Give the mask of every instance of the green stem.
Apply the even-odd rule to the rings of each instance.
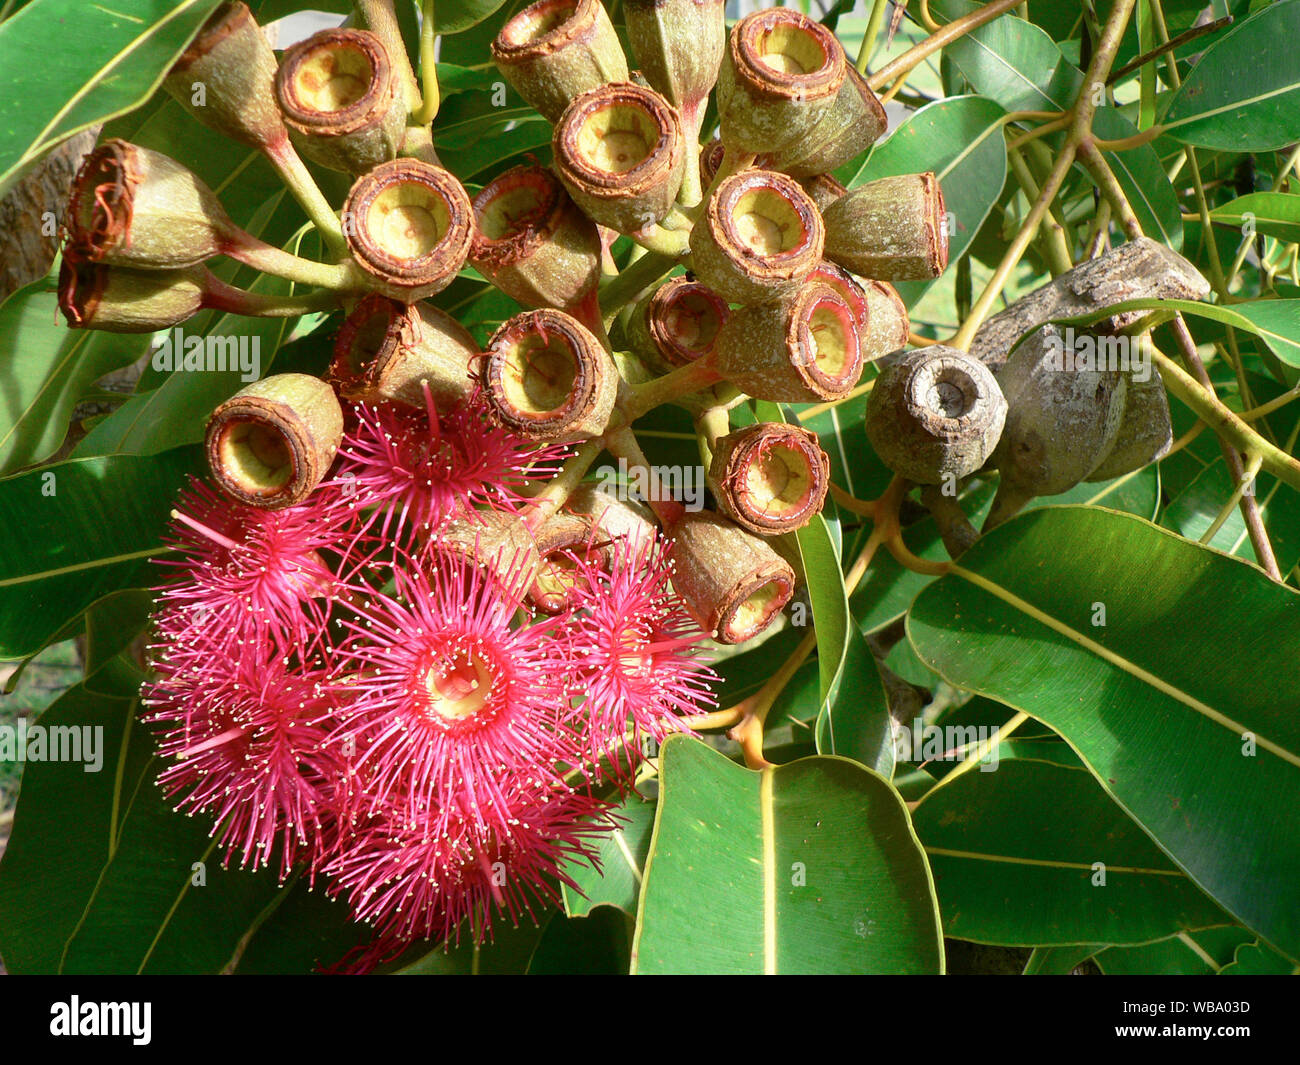
[[[555,514],[567,501],[569,497],[582,481],[590,467],[603,449],[605,443],[601,437],[583,443],[565,462],[559,473],[551,480],[547,482],[540,492],[530,500],[524,520],[530,531],[535,531]]]
[[[873,91],[878,91],[893,82],[896,78],[917,66],[932,54],[966,34],[1017,6],[1020,0],[995,0],[973,12],[951,22],[879,70],[867,80]],[[860,73],[865,74],[867,59],[860,53],[857,66]],[[866,42],[874,40],[874,32],[869,27],[863,45],[864,52],[870,47]],[[876,8],[883,8],[882,0],[877,0]],[[874,9],[872,19],[876,17]]]
[[[600,292],[601,315],[607,320],[614,316],[623,306],[636,302],[645,291],[653,287],[681,262],[684,257],[652,254],[642,256],[605,285]]]
[[[323,194],[291,143],[287,139],[278,144],[265,147],[265,154],[290,192],[298,202],[321,236],[331,256],[339,260],[348,257],[349,251],[338,216]]]
[[[875,0],[873,5],[860,47],[856,62],[856,67],[859,73],[865,75],[871,58],[875,50],[875,43],[883,25],[886,12],[889,5],[887,0]]]
[[[1136,0],[1117,0],[1106,23],[1075,103],[1068,134],[1054,166],[1024,222],[951,343],[962,350],[967,350],[975,334],[987,316],[1036,233],[1042,220],[1063,184],[1073,164],[1080,145],[1091,138],[1091,124],[1097,108],[1092,86],[1103,84],[1112,64]]]
[[[423,97],[421,107],[412,115],[412,123],[419,126],[426,126],[432,123],[436,117],[440,106],[440,91],[436,72],[434,0],[423,0],[421,29],[419,50],[420,72],[423,88]]]
[[[204,289],[204,306],[230,313],[251,317],[296,317],[310,313],[333,310],[339,306],[339,294],[331,290],[320,290],[300,295],[275,295],[249,292],[209,276]]]
[[[337,264],[320,263],[303,258],[263,242],[239,230],[222,249],[224,254],[261,272],[306,285],[343,292],[354,291],[362,287],[364,281],[350,261]]]
[[[417,113],[422,107],[420,88],[412,68],[394,8],[393,0],[355,0],[355,8],[364,26],[379,37],[387,52],[395,74],[401,83],[408,113]]]
[[[1153,355],[1157,362],[1166,387],[1222,438],[1242,452],[1259,456],[1263,468],[1294,488],[1300,489],[1300,462],[1264,439],[1228,407],[1198,384],[1194,378],[1161,352],[1154,350]]]
[[[1062,226],[1057,218],[1049,212],[1050,223],[1045,227],[1040,239],[1041,250],[1054,277],[1073,269],[1073,264]],[[1021,151],[1017,149],[1008,147],[1008,158],[1015,176],[1030,203],[1037,200],[1041,192]]]
[[[640,385],[629,385],[620,401],[620,408],[629,423],[656,407],[702,390],[719,382],[721,378],[707,359],[701,359],[676,369],[665,375]]]

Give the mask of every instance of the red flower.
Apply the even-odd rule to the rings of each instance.
[[[661,541],[615,542],[607,566],[594,551],[575,559],[578,576],[574,593],[576,617],[569,627],[577,685],[585,698],[590,724],[590,739],[594,755],[609,754],[618,765],[626,757],[629,769],[639,759],[635,752],[646,735],[660,741],[671,731],[689,731],[680,718],[703,713],[717,703],[708,684],[717,677],[699,657],[699,644],[706,638],[670,586],[671,564]]]
[[[355,752],[355,763],[371,812],[393,797],[403,795],[409,823],[425,824],[432,810],[452,821],[463,819],[484,832],[508,827],[512,786],[548,787],[561,781],[564,766],[578,765],[582,743],[565,678],[562,618],[512,626],[523,574],[500,583],[475,567],[436,557],[425,572],[394,567],[395,592],[391,596],[365,589],[367,599],[356,608],[362,623],[348,623],[351,635],[337,652],[338,663],[352,675],[347,684],[350,697],[331,742]]]

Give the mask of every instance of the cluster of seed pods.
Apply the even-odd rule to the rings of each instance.
[[[435,136],[414,122],[407,57],[393,54],[381,27],[324,31],[275,56],[244,3],[224,3],[171,71],[164,86],[200,122],[263,153],[322,234],[326,262],[267,246],[234,224],[206,184],[181,163],[138,145],[108,140],[85,161],[69,202],[59,299],[71,327],[141,332],[171,329],[206,307],[251,316],[342,310],[331,366],[321,377],[279,373],[249,385],[211,413],[205,436],[214,489],[196,483],[177,506],[172,577],[159,591],[148,714],[168,763],[160,781],[181,810],[211,817],[229,860],[321,876],[377,934],[355,964],[366,968],[420,940],[490,935],[492,913],[520,917],[553,900],[567,862],[591,860],[611,797],[637,784],[642,742],[684,729],[713,703],[703,644],[751,641],[779,618],[799,579],[782,539],[821,511],[830,467],[815,434],[796,426],[731,417],[748,399],[816,404],[846,397],[870,363],[907,344],[908,314],[892,282],[935,278],[947,264],[947,213],[933,173],[890,177],[847,191],[831,173],[866,150],[886,129],[885,110],[829,30],[791,8],[759,11],[726,28],[721,0],[626,0],[634,71],[600,0],[540,0],[505,23],[490,56],[514,89],[553,125],[551,166],[513,166],[473,195],[437,161]],[[686,407],[698,428],[713,506],[690,510],[659,485],[636,437],[636,420],[664,402]],[[481,344],[433,299],[469,266],[523,307]],[[254,295],[217,279],[206,263],[223,255],[305,287],[293,296]],[[603,452],[648,475],[645,501],[583,479]],[[354,177],[340,213],[321,196],[302,158]],[[719,134],[700,143],[711,95]]]

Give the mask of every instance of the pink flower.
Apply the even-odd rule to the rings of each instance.
[[[217,645],[228,650],[251,641],[256,646],[266,635],[294,648],[306,648],[318,641],[339,582],[322,554],[341,540],[352,511],[335,490],[321,488],[302,504],[270,512],[226,499],[195,480],[174,509],[173,545],[181,557],[160,560],[179,571],[180,580],[160,589],[158,602],[165,611],[174,611],[168,626],[172,639],[184,639],[181,623],[187,621]]]
[[[264,645],[260,654],[245,645],[233,659],[211,644],[208,675],[189,678],[181,690],[164,680],[150,688],[144,702],[153,709],[144,717],[156,730],[160,754],[173,762],[158,776],[161,787],[180,812],[211,814],[228,865],[237,855],[240,867],[256,869],[269,864],[278,843],[280,879],[284,879],[297,861],[317,858],[335,830],[339,788],[346,773],[345,760],[324,744],[340,700],[332,678],[320,671],[292,671]]]
[[[462,819],[484,831],[505,829],[509,816],[511,787],[548,787],[561,781],[564,767],[578,764],[582,743],[565,678],[562,618],[513,625],[523,574],[501,581],[487,576],[477,567],[435,557],[424,571],[393,568],[394,595],[366,590],[367,599],[355,607],[361,623],[347,623],[352,634],[338,650],[337,663],[352,676],[346,684],[350,697],[331,742],[353,752],[369,812],[402,795],[410,824],[425,824],[432,809],[450,821]]]
[[[564,454],[564,447],[541,447],[517,434],[489,423],[483,406],[473,401],[440,415],[426,384],[424,411],[393,402],[355,405],[355,427],[344,437],[335,483],[351,488],[361,506],[374,507],[380,535],[397,537],[399,527],[408,533],[403,542],[410,547],[410,534],[425,534],[447,519],[480,505],[513,510],[519,499],[518,490],[527,479],[551,477],[558,468],[556,460]]]
[[[605,566],[595,551],[575,560],[578,576],[574,591],[576,617],[569,625],[575,675],[589,715],[591,746],[596,755],[609,754],[618,765],[626,758],[629,769],[639,758],[633,753],[646,735],[659,742],[672,731],[689,731],[680,718],[705,712],[717,703],[708,684],[717,677],[698,656],[704,635],[670,586],[671,564],[659,540],[634,542],[623,539],[614,543]]]
[[[418,939],[457,942],[466,928],[475,943],[491,940],[494,916],[505,916],[514,926],[526,917],[535,923],[544,910],[559,902],[558,884],[576,887],[564,866],[576,860],[598,865],[591,840],[615,827],[605,803],[570,789],[510,789],[505,822],[485,832],[472,822],[434,817],[417,826],[407,822],[405,803],[396,802],[373,814],[326,869],[334,881],[331,893],[349,895],[355,919],[373,923],[377,938],[352,965],[354,971],[365,971],[398,955]]]

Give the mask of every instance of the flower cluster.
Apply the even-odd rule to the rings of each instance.
[[[538,512],[523,493],[525,482],[552,474],[564,449],[539,445],[486,421],[476,400],[441,413],[383,401],[349,406],[346,435],[329,478],[304,501],[274,511],[228,500],[194,482],[175,510],[169,580],[159,591],[147,716],[167,764],[158,781],[180,811],[209,815],[228,864],[321,876],[376,933],[373,943],[352,965],[365,969],[399,954],[415,940],[490,936],[494,914],[516,921],[553,902],[569,861],[594,861],[597,836],[611,829],[609,797],[634,783],[642,736],[662,737],[711,705],[708,668],[698,658],[701,633],[669,585],[670,565],[660,540],[618,536],[582,517],[589,534],[546,560],[566,574],[570,594],[561,610],[535,611],[529,595],[543,561],[535,552],[485,545],[497,520],[527,530]],[[476,551],[448,550],[469,529]]]

